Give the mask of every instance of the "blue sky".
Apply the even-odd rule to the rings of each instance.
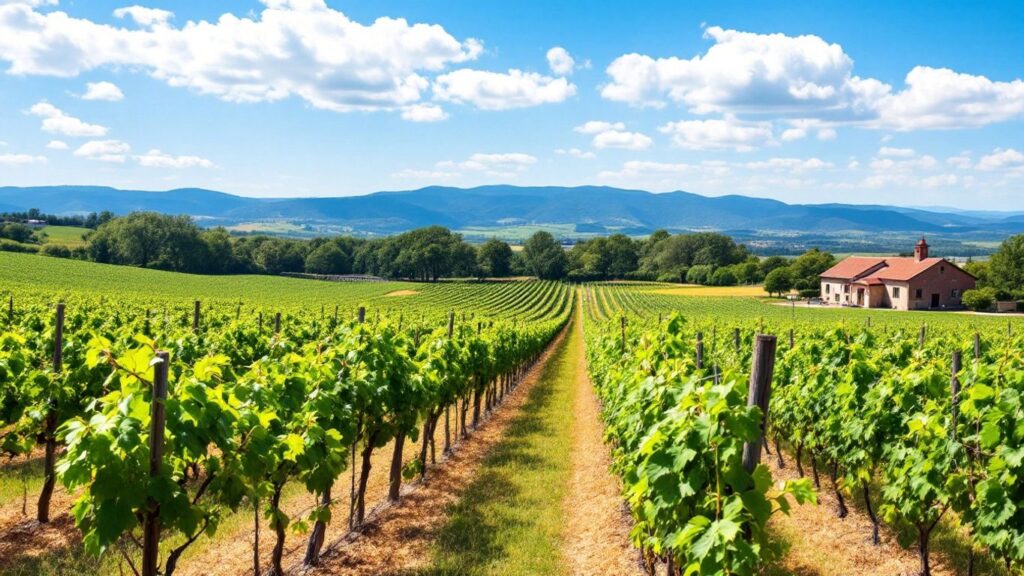
[[[250,196],[333,196],[437,184],[467,186],[491,183],[562,185],[599,184],[662,191],[682,189],[707,195],[736,193],[799,202],[845,202],[1024,210],[1024,4],[1015,2],[963,3],[937,2],[648,2],[644,3],[528,2],[275,0],[226,2],[0,0],[0,185],[97,184],[143,189],[201,186]]]

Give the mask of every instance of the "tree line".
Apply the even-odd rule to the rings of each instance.
[[[712,285],[756,284],[771,279],[776,292],[818,289],[818,275],[835,261],[830,253],[813,250],[793,260],[777,256],[760,258],[725,234],[710,232],[674,234],[661,230],[642,240],[619,234],[580,241],[569,248],[545,231],[534,233],[518,250],[496,238],[479,245],[470,244],[459,234],[437,225],[389,237],[368,239],[344,236],[303,240],[261,235],[234,236],[223,228],[201,229],[190,217],[138,212],[122,217],[105,217],[86,237],[86,245],[75,249],[45,245],[41,253],[106,263],[199,274],[276,274],[295,272],[330,275],[361,274],[432,282],[441,278],[535,276],[544,279],[578,281],[620,279],[683,282]]]

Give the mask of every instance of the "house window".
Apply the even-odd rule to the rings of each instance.
[[[825,293],[826,295],[830,294],[830,289],[831,285],[830,284],[826,284],[825,287]]]
[[[843,286],[843,291],[848,294],[850,291],[850,285],[847,284]]]
[[[957,298],[960,296],[960,292],[958,288],[953,288],[951,291],[951,297],[953,298]]]
[[[837,292],[834,296],[834,301],[838,303],[840,299],[840,297],[838,293]]]
[[[899,298],[900,296],[900,287],[893,287],[893,298]]]
[[[940,274],[943,273],[944,273],[945,268],[943,267],[945,266],[940,266]]]
[[[921,299],[923,295],[922,289],[918,288],[915,292],[915,298],[917,299]]]

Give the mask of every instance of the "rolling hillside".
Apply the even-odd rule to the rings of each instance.
[[[189,214],[208,224],[236,224],[246,222],[288,221],[299,224],[328,225],[362,233],[386,234],[434,224],[456,229],[491,229],[542,224],[595,233],[620,231],[640,235],[657,229],[745,231],[756,233],[798,232],[803,234],[876,233],[951,234],[1010,233],[1024,230],[1024,217],[997,213],[967,214],[896,207],[840,204],[794,205],[772,200],[739,196],[708,197],[681,191],[660,194],[598,186],[564,187],[522,187],[495,185],[467,189],[437,187],[345,197],[256,199],[203,189],[188,188],[157,192],[86,186],[63,186],[26,188],[0,187],[0,207],[23,210],[35,207],[50,213],[65,214],[109,210],[120,213],[142,210]]]

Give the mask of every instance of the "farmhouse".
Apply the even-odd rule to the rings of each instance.
[[[821,297],[824,302],[838,305],[905,310],[936,309],[953,309],[961,307],[961,298],[964,291],[975,287],[975,278],[944,258],[928,257],[928,245],[923,237],[914,248],[914,257],[848,257],[821,274]]]

